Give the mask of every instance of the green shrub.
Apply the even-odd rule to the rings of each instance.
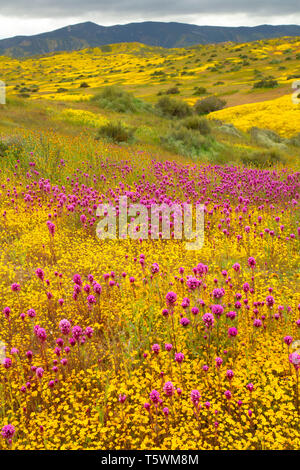
[[[162,96],[156,104],[156,109],[163,115],[168,117],[183,118],[188,116],[192,114],[192,111],[189,105],[185,102],[181,100],[172,98],[168,96]]]
[[[116,143],[127,142],[131,142],[134,136],[135,128],[130,127],[126,126],[120,121],[114,122],[111,121],[106,124],[100,127],[96,139],[104,138]]]
[[[30,92],[31,91],[30,88],[26,87],[23,87],[18,90],[22,93]]]
[[[207,93],[207,89],[204,87],[200,87],[196,86],[195,88],[194,86],[194,91],[193,95],[199,96],[200,95],[206,94]]]
[[[156,71],[150,74],[151,77],[157,77],[164,76],[167,74],[162,70],[158,70],[160,71]]]
[[[165,136],[161,136],[161,145],[169,151],[192,158],[197,159],[208,155],[215,142],[211,137],[207,137],[202,135],[197,131],[183,127],[184,126],[180,126],[173,129]]]
[[[100,94],[95,95],[92,99],[94,101],[102,108],[108,109],[113,111],[125,113],[136,113],[144,111],[151,111],[151,105],[140,100],[135,97],[130,93],[117,86],[114,85],[105,87]]]
[[[21,138],[16,136],[10,136],[12,137],[3,138],[0,142],[0,157],[4,157],[4,156],[8,157],[10,156],[15,157],[19,156],[23,148],[23,143]]]
[[[243,136],[242,132],[235,127],[232,123],[219,122],[218,124],[217,131],[228,135],[233,137],[242,138]]]
[[[197,116],[193,116],[187,117],[182,123],[182,125],[188,129],[190,129],[195,130],[199,132],[203,135],[207,135],[211,132],[211,128],[209,123],[207,119],[203,117],[201,118]]]
[[[267,167],[271,167],[277,163],[285,163],[286,160],[282,153],[274,149],[268,149],[270,150],[258,151],[250,152],[241,156],[242,163],[248,166],[253,166],[263,168]]]
[[[215,96],[211,96],[206,98],[205,99],[199,100],[195,103],[194,108],[195,112],[200,115],[207,114],[211,112],[219,110],[224,108],[226,104],[226,101]]]
[[[229,70],[232,72],[237,72],[241,70],[241,66],[237,65],[233,67]]]
[[[274,88],[278,86],[279,85],[277,81],[278,80],[272,79],[263,79],[259,81],[254,83],[253,88],[253,89],[260,88]]]
[[[169,95],[170,94],[179,94],[180,92],[179,88],[177,86],[173,86],[175,87],[172,87],[166,90],[165,93],[165,94]]]
[[[277,133],[268,129],[261,129],[257,127],[252,127],[249,131],[250,136],[252,140],[252,141],[261,146],[267,147],[270,148],[275,146],[276,145],[284,143],[284,139],[280,137]]]
[[[297,134],[286,140],[287,143],[294,146],[299,147],[300,147],[300,133]],[[298,98],[300,98],[300,94],[299,93]]]

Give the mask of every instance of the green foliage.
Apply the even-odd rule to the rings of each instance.
[[[197,86],[193,88],[195,89],[194,90],[193,95],[199,96],[207,93],[207,89],[205,87],[201,87]]]
[[[95,95],[92,99],[99,107],[122,113],[136,113],[144,111],[151,111],[151,105],[140,100],[135,97],[130,93],[117,86],[113,85],[104,88],[100,94]]]
[[[85,81],[84,83],[83,81],[80,85],[80,88],[87,88],[91,86],[87,83]]]
[[[15,157],[13,158],[20,156],[23,146],[22,141],[20,138],[11,136],[5,139],[0,140],[0,157],[8,157],[6,158]]]
[[[179,88],[176,86],[172,87],[171,87],[165,91],[165,94],[169,95],[170,94],[179,94],[180,92]]]
[[[269,149],[269,150],[249,152],[241,156],[241,160],[244,165],[248,166],[252,166],[260,168],[264,168],[273,166],[274,164],[283,163],[283,164],[287,161],[282,153],[275,149]]]
[[[188,129],[194,130],[200,132],[200,134],[204,135],[208,135],[211,131],[211,127],[209,122],[206,118],[197,116],[192,116],[186,118],[186,119],[182,121],[182,125]]]
[[[180,91],[178,87],[179,86],[174,86],[172,87],[171,87],[165,91],[161,90],[156,94],[159,96],[166,95],[170,95],[179,94],[180,92]]]
[[[19,88],[20,93],[26,93],[31,91],[30,88],[26,87],[21,87],[23,88]]]
[[[100,127],[98,132],[97,139],[104,138],[108,140],[116,143],[127,142],[132,142],[135,132],[135,128],[130,127],[126,126],[120,121],[114,122],[111,121],[106,124]]]
[[[167,135],[161,137],[161,143],[163,147],[172,152],[185,156],[189,157],[195,160],[203,158],[209,159],[209,155],[211,151],[216,143],[212,137],[208,137],[200,134],[197,130],[188,129],[180,125],[171,130]]]
[[[274,88],[278,86],[279,85],[277,80],[273,79],[263,79],[259,81],[254,83],[253,88],[253,89],[262,88]]]
[[[276,65],[280,63],[280,60],[276,59],[272,59],[269,63],[271,64],[269,65]]]
[[[192,108],[185,101],[175,98],[170,98],[169,96],[165,96],[161,98],[156,104],[156,108],[159,112],[161,114],[166,117],[172,117],[181,119],[193,114]]]
[[[268,129],[261,129],[257,127],[252,127],[249,132],[251,138],[256,144],[269,148],[283,144],[284,139],[280,137],[277,133]]]
[[[188,104],[181,100],[168,97],[170,96],[165,96],[160,98],[156,104],[156,109],[164,116],[168,117],[183,118],[188,116],[192,114],[192,110]]]
[[[6,153],[7,149],[8,151],[8,146],[5,142],[1,141],[0,142],[0,157],[4,157]]]
[[[160,71],[154,71],[154,72],[150,74],[150,76],[156,78],[154,77],[159,77],[164,76],[167,74],[162,70],[158,70]]]
[[[297,134],[289,139],[287,139],[287,143],[296,147],[300,147],[300,133]],[[299,93],[298,98],[300,98],[300,94]]]
[[[224,108],[226,104],[226,101],[215,96],[211,96],[200,100],[199,100],[195,103],[194,108],[195,112],[199,115],[207,114]]]

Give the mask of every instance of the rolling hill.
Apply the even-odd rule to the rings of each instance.
[[[264,39],[288,36],[300,36],[300,25],[284,25],[280,26],[264,25],[252,27],[234,27],[202,26],[180,23],[149,22],[135,23],[105,27],[91,22],[85,22],[53,31],[31,36],[19,36],[0,40],[0,55],[6,55],[12,57],[22,57],[45,54],[53,52],[80,50],[85,48],[102,46],[115,43],[138,42],[148,45],[168,48],[179,47],[186,47],[198,44],[220,43],[229,41],[240,43]]]

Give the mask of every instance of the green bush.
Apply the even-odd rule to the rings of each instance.
[[[30,88],[26,87],[23,87],[18,90],[22,93],[26,93],[31,91]]]
[[[180,92],[179,88],[177,86],[173,86],[175,87],[172,87],[166,90],[165,93],[165,94],[169,95],[170,94],[179,94]]]
[[[98,134],[96,138],[98,140],[104,138],[108,140],[116,143],[127,142],[131,142],[133,139],[135,131],[135,128],[129,127],[124,125],[120,120],[116,122],[109,122],[99,128]]]
[[[195,88],[194,86],[194,90],[193,95],[199,96],[200,95],[206,94],[207,93],[207,89],[204,87],[200,87],[196,86]]]
[[[250,136],[252,140],[252,141],[261,146],[267,147],[270,148],[275,146],[276,145],[284,143],[284,139],[280,137],[277,133],[268,129],[261,129],[257,127],[252,127],[249,131]]]
[[[195,130],[199,132],[203,135],[207,135],[211,132],[211,128],[209,123],[207,119],[203,117],[201,118],[197,116],[193,116],[187,117],[182,123],[182,125],[188,129],[190,129]]]
[[[260,88],[274,88],[278,86],[279,85],[277,81],[278,80],[272,79],[263,79],[259,81],[254,83],[253,88],[253,89]]]
[[[114,86],[108,86],[103,89],[102,92],[94,96],[92,99],[99,107],[122,113],[136,113],[144,111],[151,111],[151,105],[140,100],[135,97],[130,93],[117,86],[113,85]]]
[[[21,138],[16,136],[10,136],[12,137],[3,138],[0,142],[0,157],[6,157],[11,156],[15,158],[21,154],[23,147],[23,143]]]
[[[294,146],[299,147],[300,147],[300,133],[296,134],[298,135],[295,135],[289,139],[287,139],[287,143]],[[300,98],[300,94],[299,93],[298,98]]]
[[[217,131],[223,133],[227,134],[227,135],[239,138],[242,138],[243,136],[242,132],[239,130],[231,123],[220,122],[217,128]]]
[[[194,108],[195,112],[199,115],[207,114],[211,112],[219,110],[224,108],[226,104],[226,101],[215,96],[211,96],[206,98],[205,99],[199,100],[195,103]]]
[[[149,75],[152,77],[159,77],[164,76],[167,74],[162,70],[158,70],[160,71],[156,71]]]
[[[208,153],[212,144],[213,140],[212,138],[203,136],[199,132],[180,126],[173,129],[165,136],[161,136],[161,143],[163,147],[172,152],[189,157],[196,159]]]
[[[282,153],[274,149],[259,151],[250,152],[241,156],[242,163],[248,166],[253,166],[261,168],[270,167],[277,163],[285,163],[286,160]]]
[[[179,94],[180,92],[179,88],[176,86],[170,88],[165,91],[162,90],[158,91],[157,96],[168,95],[170,95]]]
[[[189,105],[185,102],[181,100],[172,98],[165,96],[160,98],[156,104],[156,109],[163,115],[168,117],[183,118],[188,116],[192,114],[192,111]]]

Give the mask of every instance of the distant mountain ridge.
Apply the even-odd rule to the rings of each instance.
[[[31,36],[18,36],[0,40],[0,55],[6,55],[12,57],[22,57],[45,54],[53,52],[80,50],[85,48],[102,46],[110,44],[129,42],[137,42],[152,46],[158,46],[167,48],[192,46],[193,45],[226,42],[230,41],[239,43],[288,36],[300,36],[300,25],[263,25],[252,27],[237,27],[199,26],[190,24],[171,22],[150,22],[134,23],[104,27],[91,22],[87,22],[69,26],[53,31]]]

